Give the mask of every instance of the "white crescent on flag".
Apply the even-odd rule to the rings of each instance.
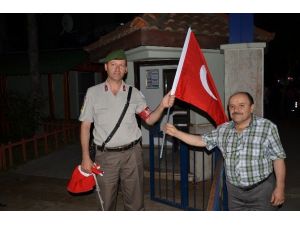
[[[207,80],[207,73],[206,69],[204,65],[202,65],[199,72],[200,76],[200,79],[203,86],[205,90],[211,97],[217,101],[217,99],[214,95],[209,86]]]

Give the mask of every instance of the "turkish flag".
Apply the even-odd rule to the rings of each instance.
[[[227,117],[224,111],[221,100],[215,85],[203,54],[195,36],[190,27],[189,28],[179,62],[172,88],[171,95],[175,95],[175,97],[181,100],[191,104],[196,107],[206,112],[215,122],[218,125],[228,121]]]

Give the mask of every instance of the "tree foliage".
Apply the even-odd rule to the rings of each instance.
[[[28,138],[33,136],[36,132],[41,122],[42,114],[42,108],[44,105],[45,100],[39,99],[39,101],[31,99],[32,94],[25,95],[18,93],[9,93],[7,97],[7,103],[4,109],[4,114],[9,124],[9,133],[4,134],[1,141],[3,142],[20,140],[22,138]]]

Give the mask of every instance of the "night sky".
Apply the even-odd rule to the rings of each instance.
[[[266,80],[268,83],[270,78],[283,78],[287,76],[293,76],[299,80],[300,66],[299,64],[300,58],[299,52],[300,48],[299,44],[300,36],[297,30],[300,26],[300,14],[255,14],[255,18],[254,21],[255,25],[271,32],[275,32],[275,38],[268,45],[266,50],[265,63],[266,68],[265,69]]]
[[[44,14],[40,13],[36,15],[38,24],[39,46],[40,50],[45,50],[61,48],[80,48],[95,41],[101,36],[112,31],[116,27],[122,23],[126,23],[138,14],[122,13],[93,14],[89,13],[62,14],[48,13]],[[26,14],[18,14],[0,14],[0,37],[2,40],[4,50],[1,52],[7,52],[26,51],[27,47]],[[67,15],[71,17],[73,26],[71,32],[65,32],[62,24],[64,15]]]

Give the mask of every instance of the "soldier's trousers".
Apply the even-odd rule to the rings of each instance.
[[[144,210],[143,176],[143,151],[141,145],[137,144],[130,149],[124,151],[116,152],[111,152],[107,151],[101,152],[97,151],[96,156],[96,162],[100,164],[101,168],[104,172],[104,176],[97,176],[97,178],[100,188],[101,195],[103,199],[104,203],[104,210],[116,210],[117,196],[119,187],[122,193],[124,204],[124,210]]]

